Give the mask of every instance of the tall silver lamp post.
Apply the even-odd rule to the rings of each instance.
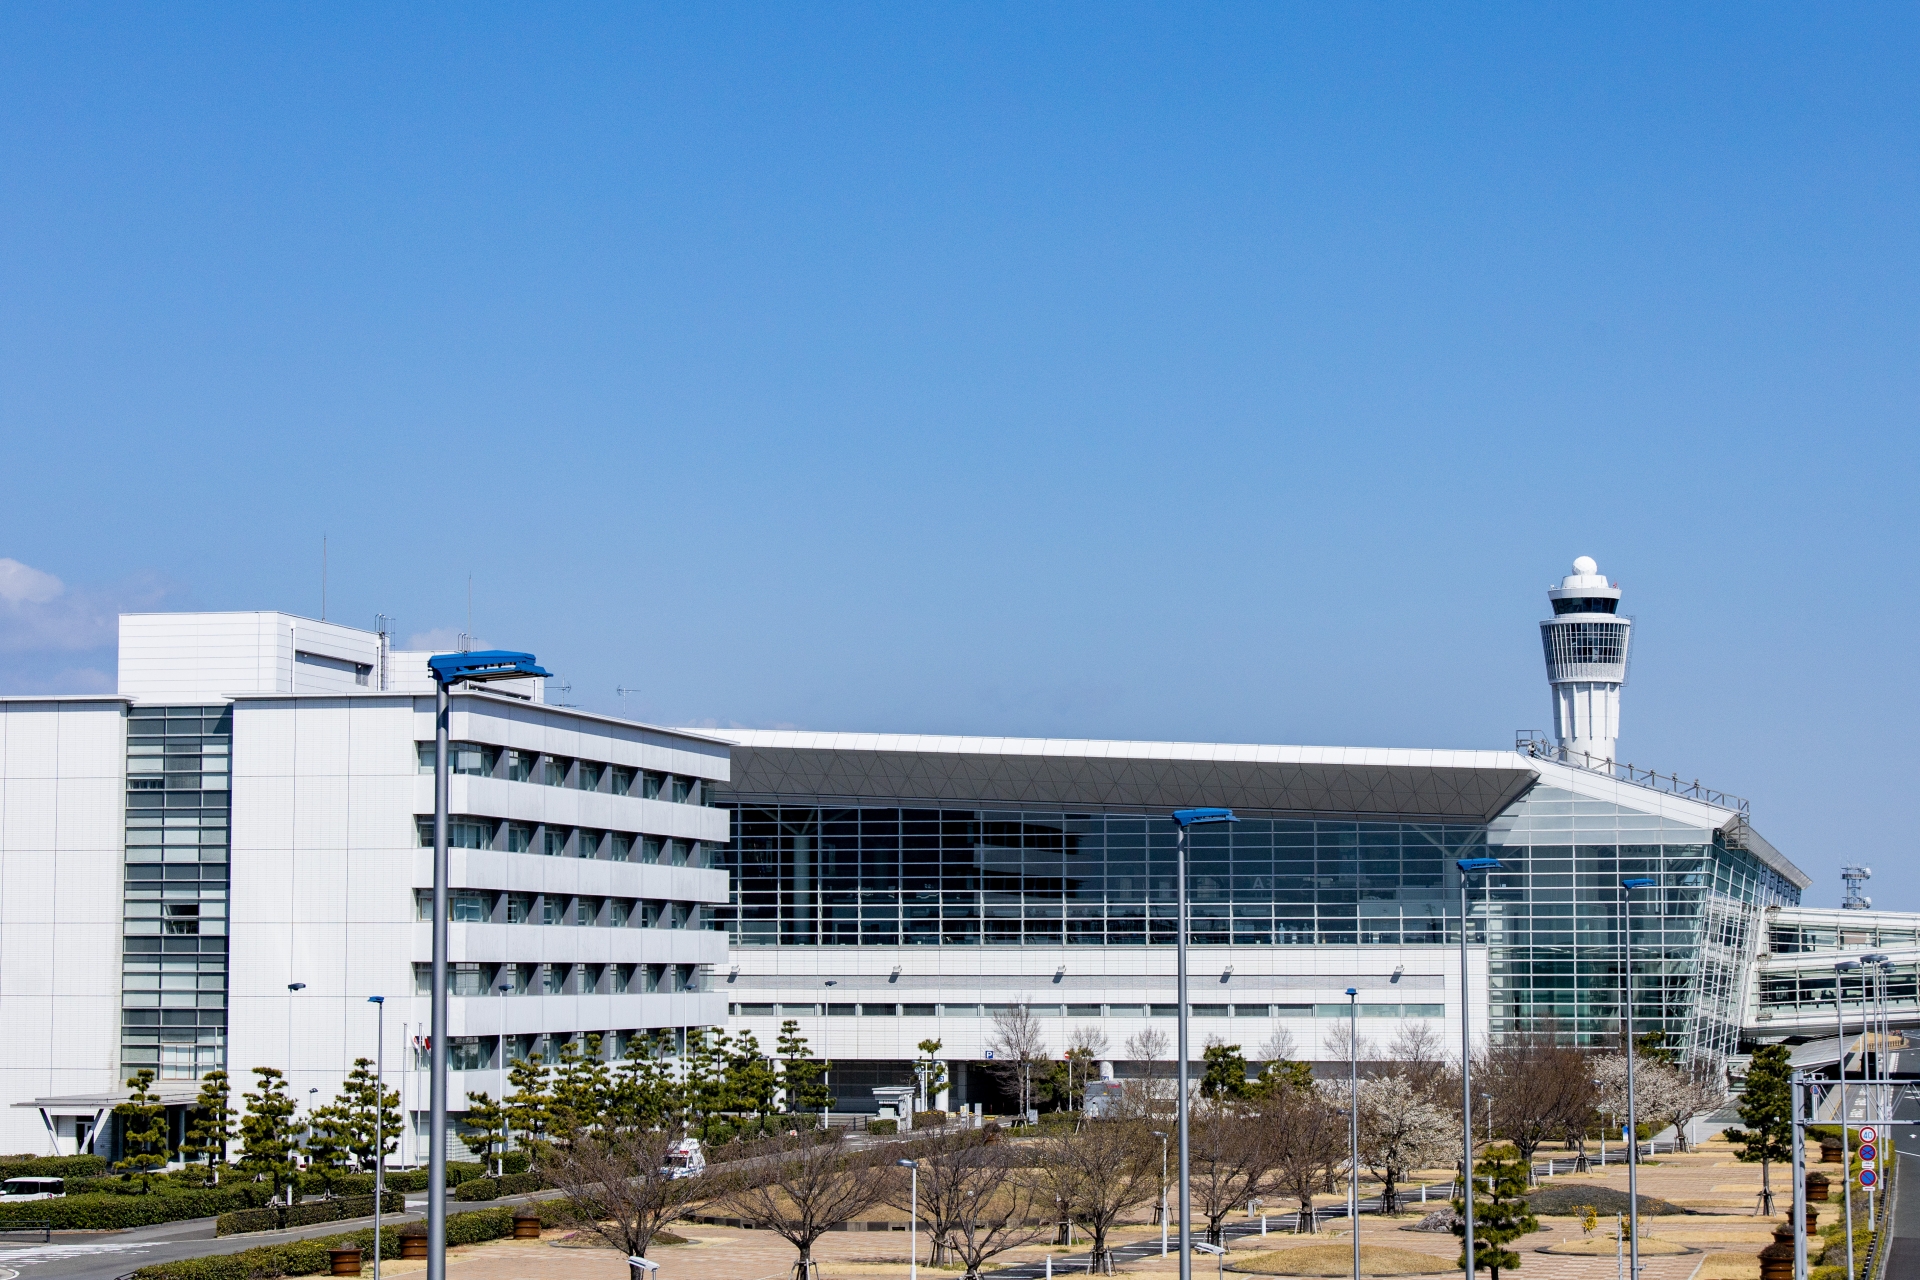
[[[1349,1169],[1349,1214],[1352,1233],[1354,1280],[1361,1280],[1361,1258],[1358,1179],[1359,1174],[1358,1125],[1359,1109],[1358,1088],[1357,1015],[1357,988],[1349,987],[1345,992],[1350,998],[1350,1080],[1349,1113],[1350,1160]]]
[[[374,1200],[373,1280],[380,1280],[381,1271],[382,1213],[384,1189],[384,1089],[383,1066],[384,1040],[384,996],[370,996],[368,1001],[377,1007],[375,1137],[376,1178]]]
[[[917,1280],[917,1182],[918,1160],[902,1158],[895,1161],[897,1166],[906,1167],[910,1170],[910,1273],[909,1280]]]
[[[1167,1173],[1168,1154],[1167,1143],[1169,1135],[1162,1131],[1153,1131],[1152,1136],[1160,1139],[1162,1143],[1161,1194],[1159,1204],[1159,1218],[1162,1229],[1161,1250],[1161,1257],[1167,1257],[1169,1245],[1168,1196]]]
[[[1187,864],[1190,826],[1239,821],[1230,808],[1195,808],[1176,811],[1171,815],[1178,827],[1176,845],[1177,917],[1176,935],[1177,975],[1177,1115],[1179,1211],[1179,1280],[1191,1280],[1191,1226],[1189,1100],[1188,915]]]
[[[1503,868],[1498,859],[1485,857],[1455,860],[1460,876],[1461,900],[1460,925],[1460,997],[1462,1040],[1462,1085],[1463,1153],[1462,1176],[1463,1200],[1463,1256],[1467,1261],[1466,1280],[1472,1280],[1477,1268],[1474,1233],[1471,1050],[1472,1045],[1469,990],[1469,877],[1476,873],[1489,873]]]
[[[1851,1170],[1851,1159],[1848,1100],[1843,998],[1845,976],[1861,967],[1858,961],[1848,960],[1835,963],[1835,993],[1839,1088],[1839,1118],[1841,1131],[1843,1182],[1843,1209],[1845,1220],[1847,1252],[1847,1276],[1858,1274],[1855,1267],[1851,1189],[1854,1179]]]
[[[1656,881],[1647,877],[1628,877],[1621,880],[1621,921],[1623,984],[1623,1023],[1625,1034],[1627,1101],[1627,1127],[1625,1135],[1628,1155],[1629,1241],[1629,1280],[1639,1280],[1637,1169],[1638,1147],[1635,1072],[1637,1049],[1634,1040],[1632,996],[1631,894],[1635,889],[1655,887]]]
[[[448,1012],[448,848],[450,693],[455,684],[478,684],[496,680],[545,677],[551,674],[536,665],[533,654],[505,651],[481,651],[430,656],[427,662],[436,685],[431,1019],[430,1028],[429,1174],[427,1234],[428,1243],[427,1280],[445,1280],[445,1254],[448,1073],[447,1036]]]

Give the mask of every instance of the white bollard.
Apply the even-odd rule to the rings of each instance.
[[[1263,1238],[1268,1234],[1268,1228],[1267,1213],[1263,1210],[1261,1214],[1261,1225],[1260,1233]]]
[[[1053,1270],[1051,1252],[1045,1256],[1045,1275],[1048,1280],[1052,1280]]]

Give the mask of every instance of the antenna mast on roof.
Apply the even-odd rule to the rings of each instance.
[[[1841,867],[1841,874],[1845,888],[1841,908],[1851,910],[1866,910],[1871,908],[1872,900],[1861,892],[1862,885],[1870,878],[1872,873],[1870,868],[1857,865],[1849,865]]]

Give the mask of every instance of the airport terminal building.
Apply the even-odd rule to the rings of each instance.
[[[713,1026],[752,1031],[769,1050],[790,1018],[828,1060],[836,1110],[872,1113],[875,1089],[910,1083],[921,1040],[940,1040],[951,1105],[1012,1108],[987,1066],[996,1012],[1025,1005],[1055,1054],[1084,1041],[1120,1076],[1142,1069],[1125,1046],[1154,1027],[1173,1037],[1174,808],[1229,806],[1241,821],[1192,833],[1192,1039],[1320,1060],[1355,987],[1363,1038],[1383,1044],[1410,1022],[1457,1044],[1464,992],[1477,1035],[1549,1030],[1589,1045],[1616,1045],[1629,983],[1635,1023],[1717,1067],[1755,1040],[1818,1036],[1821,968],[1867,937],[1905,966],[1897,987],[1915,1019],[1920,917],[1798,907],[1807,877],[1754,830],[1744,801],[1615,761],[1631,620],[1615,614],[1620,592],[1584,558],[1549,595],[1554,615],[1541,624],[1555,731],[1508,749],[1458,751],[665,729],[549,704],[541,680],[453,692],[451,1097],[506,1092],[508,1063],[596,1033],[613,1056],[640,1034]],[[387,996],[385,1061],[411,1119],[402,1160],[424,1151],[433,689],[424,654],[392,650],[384,634],[276,613],[126,615],[121,621],[120,686],[114,695],[0,698],[0,1020],[15,1036],[0,1074],[0,1148],[17,1151],[89,1148],[133,1071],[152,1066],[176,1108],[217,1065],[246,1085],[255,1065],[289,1071],[294,1096],[329,1100],[356,1057],[375,1055],[374,995]],[[1473,886],[1463,920],[1456,859],[1486,855],[1503,867]],[[1622,910],[1623,875],[1657,881]]]

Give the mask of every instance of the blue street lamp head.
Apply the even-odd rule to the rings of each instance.
[[[1194,808],[1174,811],[1171,816],[1174,821],[1183,828],[1193,825],[1240,821],[1230,808]]]
[[[1461,873],[1468,874],[1479,872],[1486,872],[1503,869],[1501,862],[1497,859],[1489,857],[1458,859],[1455,864]]]
[[[1357,997],[1357,988],[1350,987],[1345,990],[1345,994],[1349,995],[1349,997]]]
[[[902,1158],[895,1161],[897,1166],[917,1169],[919,1163],[915,1160]]]
[[[385,998],[384,996],[368,996],[368,1002],[383,1005]]]
[[[1622,879],[1621,884],[1622,889],[1629,891],[1644,888],[1654,887],[1658,882],[1652,878],[1646,877],[1630,877]]]
[[[533,654],[513,651],[492,650],[438,655],[428,658],[428,665],[436,681],[443,686],[464,682],[483,682],[492,680],[550,676],[550,672],[538,666]]]

